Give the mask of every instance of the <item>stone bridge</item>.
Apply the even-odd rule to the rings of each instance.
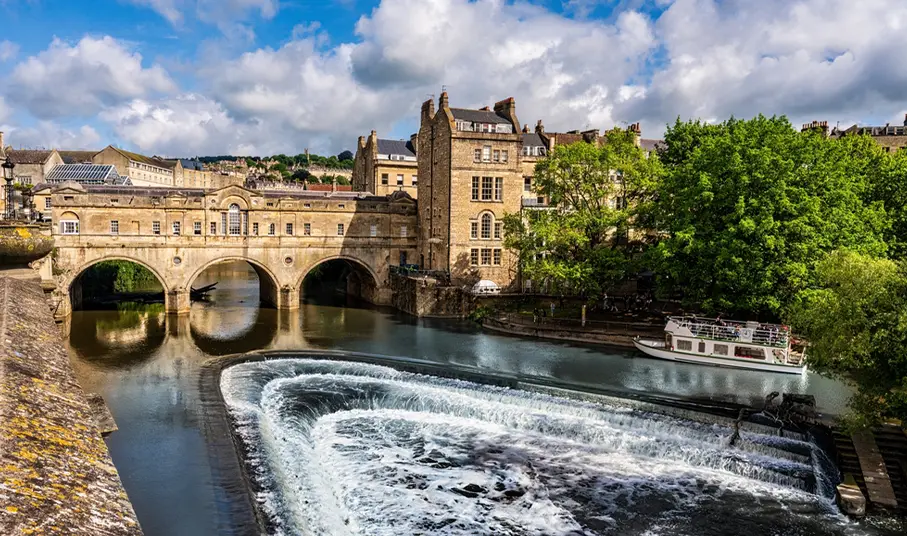
[[[228,261],[246,261],[258,273],[261,300],[265,304],[283,310],[298,310],[303,281],[312,269],[328,260],[345,260],[352,269],[347,288],[371,303],[390,304],[389,267],[416,257],[416,203],[404,192],[380,197],[354,192],[259,192],[232,185],[217,191],[64,185],[55,188],[50,196],[54,214],[53,280],[56,286],[57,318],[66,317],[82,299],[79,276],[95,264],[108,260],[127,260],[148,268],[158,279],[165,292],[165,308],[168,313],[183,314],[190,310],[190,291],[197,277],[210,266]]]

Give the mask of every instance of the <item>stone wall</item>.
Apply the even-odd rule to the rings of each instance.
[[[586,343],[633,347],[633,339],[637,336],[660,339],[664,336],[662,324],[656,325],[640,323],[606,322],[589,322],[585,327],[578,321],[552,321],[548,318],[545,322],[534,323],[531,319],[520,318],[516,315],[504,315],[498,317],[488,318],[483,321],[483,327],[496,331],[515,335]]]
[[[458,287],[441,285],[436,279],[421,277],[408,277],[392,272],[389,279],[392,292],[392,305],[399,310],[418,317],[464,317],[473,309],[473,297]]]
[[[0,468],[0,535],[59,534],[95,536],[140,535],[141,531],[134,512],[80,387],[76,381],[58,328],[54,323],[43,292],[37,283],[2,277],[0,281]]]

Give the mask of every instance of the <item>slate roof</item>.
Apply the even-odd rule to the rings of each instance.
[[[545,147],[546,145],[538,133],[531,132],[533,133],[523,133],[522,136],[524,146],[530,146],[534,147],[539,146]]]
[[[169,161],[157,158],[149,157],[114,147],[112,148],[130,160],[149,165],[165,169],[174,169],[176,166],[178,161]]]
[[[478,110],[455,108],[449,108],[455,119],[477,123],[502,124],[511,124],[509,120],[497,115],[494,111]]]
[[[180,159],[183,168],[193,170],[200,171],[204,171],[204,165],[201,161],[186,159]]]
[[[387,154],[400,155],[412,157],[416,157],[414,149],[410,141],[399,140],[377,139],[377,152],[380,154]]]
[[[65,164],[80,164],[92,162],[93,158],[99,151],[79,151],[57,150]]]
[[[25,150],[9,149],[6,153],[8,160],[15,164],[44,164],[50,157],[53,151],[49,150]]]

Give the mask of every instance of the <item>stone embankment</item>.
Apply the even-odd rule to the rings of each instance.
[[[54,322],[44,294],[38,283],[0,277],[0,534],[5,536],[56,534],[95,536],[142,535],[137,519],[101,436],[83,392],[75,379],[59,329]]]
[[[495,331],[516,335],[594,344],[600,344],[633,347],[633,338],[637,336],[660,339],[664,336],[663,326],[645,323],[598,321],[590,321],[584,326],[580,320],[543,318],[536,322],[531,317],[515,314],[508,314],[485,318],[482,323],[483,327]]]

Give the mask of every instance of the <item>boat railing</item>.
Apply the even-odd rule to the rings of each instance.
[[[686,328],[696,337],[733,342],[747,342],[759,345],[784,348],[788,346],[790,339],[790,331],[785,326],[758,324],[754,327],[750,323],[735,321],[725,321],[686,317],[669,317],[672,321],[680,327]]]

